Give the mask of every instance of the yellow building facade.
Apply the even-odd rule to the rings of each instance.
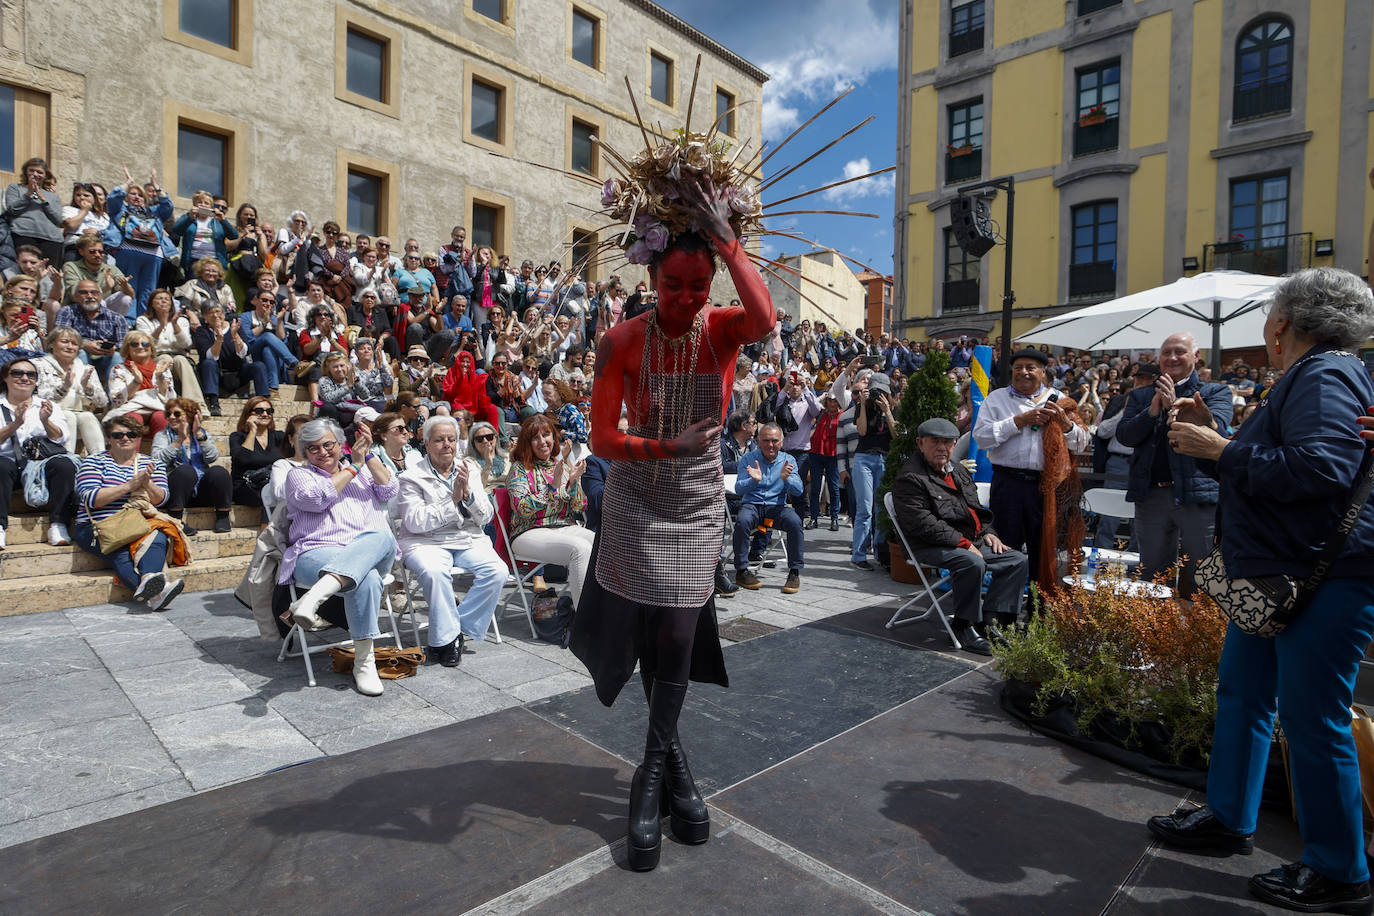
[[[1045,317],[1169,282],[1197,270],[1236,269],[1273,275],[1324,264],[1367,275],[1366,240],[1374,198],[1367,176],[1374,162],[1369,140],[1374,112],[1374,4],[1360,0],[912,0],[902,18],[895,247],[897,301],[905,334],[913,338],[1001,334],[1004,250],[1000,244],[980,259],[966,257],[951,232],[951,202],[991,178],[1015,177],[1013,334],[1024,333]],[[1005,235],[1006,194],[986,198],[995,229]]]

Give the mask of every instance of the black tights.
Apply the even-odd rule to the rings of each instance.
[[[693,644],[701,608],[658,608],[650,609],[647,622],[650,628],[655,657],[651,667],[653,674],[658,680],[687,685],[690,674]]]

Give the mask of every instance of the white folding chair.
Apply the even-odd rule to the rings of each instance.
[[[956,651],[963,648],[949,622],[950,615],[945,612],[941,603],[942,596],[935,589],[950,585],[952,577],[948,571],[941,570],[933,583],[927,573],[927,567],[916,559],[900,525],[894,525],[907,560],[916,570],[921,583],[921,590],[912,595],[899,607],[885,626],[888,630],[906,624],[922,621],[935,614],[944,627]],[[928,598],[931,605],[920,614],[903,618],[901,613],[922,598]],[[889,492],[884,494],[883,502],[890,518],[896,518],[892,496]]]
[[[508,531],[507,519],[510,509],[509,495],[505,488],[497,488],[497,493],[493,494],[496,509],[495,518],[498,533],[511,567],[511,574],[515,581],[515,591],[519,597],[529,625],[532,639],[538,639],[538,635],[534,622],[531,599],[527,592],[528,581],[542,573],[544,568],[543,562],[535,558],[519,556],[513,548]],[[521,573],[520,563],[530,564],[530,568],[527,572]],[[508,595],[499,606],[503,608],[509,600]]]
[[[310,656],[326,652],[332,648],[347,646],[352,644],[353,640],[349,638],[314,645],[310,644],[307,631],[293,621],[291,628],[282,641],[277,660],[281,662],[287,658],[302,657],[309,686],[313,687],[317,685]],[[394,615],[390,597],[390,586],[395,580],[393,575],[387,574],[382,581],[382,601],[379,610],[379,623],[382,616],[387,618],[397,649],[403,648],[398,625]],[[298,586],[293,581],[289,586],[293,603],[299,596]],[[298,648],[291,649],[293,639]]]
[[[1083,491],[1082,498],[1084,509],[1098,515],[1126,519],[1135,519],[1135,504],[1126,500],[1126,490],[1104,488],[1094,488]],[[1133,552],[1116,550],[1111,548],[1097,548],[1099,559],[1123,564],[1129,567],[1140,565],[1140,554]]]
[[[420,644],[418,621],[418,608],[415,603],[419,590],[419,583],[413,578],[413,574],[403,562],[398,563],[402,574],[401,582],[405,603],[404,613],[410,615],[412,630],[418,647]],[[498,644],[503,642],[495,614],[492,615],[488,631],[493,641]],[[469,569],[454,565],[451,570],[451,575],[454,582],[455,598],[457,590],[457,581],[460,577],[471,574]]]

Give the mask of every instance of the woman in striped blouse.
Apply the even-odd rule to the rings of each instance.
[[[568,567],[568,578],[573,605],[579,601],[589,562],[595,534],[575,521],[574,514],[585,510],[586,498],[579,481],[585,469],[585,461],[570,465],[560,458],[560,445],[557,428],[547,416],[539,414],[525,420],[512,453],[509,492],[512,505],[511,547],[521,557]]]
[[[107,450],[85,458],[76,477],[77,497],[82,509],[78,514],[74,532],[76,543],[86,551],[100,557],[113,568],[120,581],[132,590],[134,601],[146,601],[154,611],[163,611],[182,590],[184,582],[167,580],[164,572],[168,538],[160,531],[154,532],[150,544],[135,563],[127,546],[118,548],[107,555],[100,551],[93,524],[112,516],[125,507],[131,497],[145,497],[154,507],[166,501],[168,483],[162,463],[139,454],[139,446],[146,429],[136,414],[125,414],[105,419],[104,428]]]
[[[314,584],[289,607],[295,623],[310,631],[328,626],[316,613],[324,602],[336,594],[341,595],[355,652],[353,672],[358,692],[372,697],[383,693],[376,669],[373,640],[380,635],[377,620],[382,594],[382,582],[397,557],[396,543],[383,508],[398,492],[398,482],[375,453],[369,424],[359,424],[352,450],[353,464],[343,455],[344,432],[332,419],[317,419],[303,425],[296,437],[298,457],[306,463],[287,472],[285,494],[290,523],[289,540],[280,565],[278,583]]]

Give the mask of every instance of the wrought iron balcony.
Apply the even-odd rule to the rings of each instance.
[[[1069,265],[1069,299],[1100,298],[1108,298],[1116,295],[1116,270],[1114,261],[1102,261]]]
[[[1119,132],[1120,120],[1118,116],[1111,116],[1098,121],[1082,118],[1074,125],[1074,156],[1078,157],[1115,149],[1119,147]]]
[[[980,293],[979,280],[975,278],[963,280],[947,281],[943,284],[942,306],[941,310],[944,315],[972,312],[976,312],[979,307]]]
[[[1286,80],[1245,87],[1237,85],[1233,98],[1233,121],[1241,121],[1285,113],[1291,110],[1292,80]]]
[[[979,178],[982,172],[982,147],[961,147],[967,152],[947,152],[946,161],[945,184],[952,184]]]
[[[984,44],[984,28],[981,24],[975,27],[961,31],[951,31],[949,35],[949,47],[948,54],[950,58],[982,49]]]
[[[1279,276],[1311,266],[1312,233],[1298,233],[1288,235],[1264,238],[1226,241],[1204,245],[1203,270],[1229,269],[1270,276]]]

